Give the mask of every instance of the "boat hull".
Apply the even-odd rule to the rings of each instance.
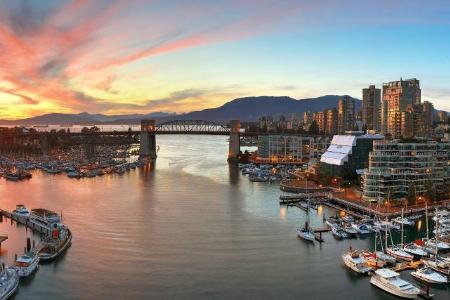
[[[385,284],[379,280],[374,276],[373,276],[370,281],[370,283],[386,292],[399,297],[406,299],[416,299],[418,295],[418,293],[409,293],[393,289],[389,286]]]
[[[62,246],[61,246],[57,252],[51,254],[45,253],[39,253],[38,255],[40,259],[40,262],[50,262],[54,260],[63,253],[70,247],[72,239],[72,235],[69,229],[68,231],[68,236],[66,240]]]

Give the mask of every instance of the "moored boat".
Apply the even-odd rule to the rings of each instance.
[[[396,258],[397,259],[408,261],[412,261],[414,257],[410,254],[403,250],[399,247],[395,246],[387,248],[386,249],[386,253],[391,256]]]
[[[415,244],[414,243],[410,243],[410,244],[405,245],[403,249],[406,252],[414,256],[419,258],[428,255],[428,252],[424,251],[423,249],[419,247]]]
[[[8,299],[14,294],[18,287],[19,281],[19,276],[16,271],[15,269],[9,267],[5,267],[3,263],[0,267],[0,300],[4,300]]]
[[[21,204],[17,204],[16,207],[16,209],[12,211],[12,215],[17,217],[28,218],[30,216],[30,212],[28,210],[25,206],[26,205]]]
[[[47,236],[42,242],[37,254],[39,256],[40,260],[44,262],[54,260],[60,255],[68,249],[71,244],[72,236],[70,230],[63,225],[59,225],[55,224],[52,230],[51,236]]]
[[[371,277],[370,283],[383,290],[391,294],[402,298],[413,299],[417,298],[420,292],[420,290],[409,282],[404,280],[400,278],[400,274],[389,269],[377,269]]]
[[[37,270],[40,259],[34,252],[30,251],[25,253],[21,256],[17,258],[15,264],[14,268],[17,272],[20,277],[26,277],[30,276],[33,272]]]
[[[448,283],[448,281],[446,277],[435,271],[429,268],[422,268],[417,270],[411,273],[412,276],[420,280],[424,281],[428,283],[439,284],[443,284]]]
[[[361,253],[355,250],[353,250],[350,246],[350,248],[347,252],[342,255],[342,259],[345,265],[352,270],[360,274],[366,274],[372,270],[372,268],[368,265],[366,260],[360,255]]]

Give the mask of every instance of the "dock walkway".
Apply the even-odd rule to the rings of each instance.
[[[49,235],[50,233],[50,228],[47,227],[42,225],[37,224],[28,220],[28,218],[19,217],[14,215],[10,212],[2,209],[0,209],[0,215],[10,219],[31,229],[32,230],[40,233]]]

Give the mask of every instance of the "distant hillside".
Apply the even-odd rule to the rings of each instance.
[[[284,96],[279,97],[271,96],[247,97],[235,99],[217,108],[207,109],[175,116],[177,119],[194,119],[209,120],[221,122],[226,122],[232,119],[238,119],[242,121],[255,121],[264,116],[278,116],[283,115],[288,116],[295,112],[298,117],[302,117],[303,113],[306,111],[316,112],[335,107],[337,107],[338,101],[341,96],[335,95],[320,96],[322,97],[303,99],[298,100]],[[360,109],[361,103],[360,99],[355,99],[356,103],[356,110]],[[164,119],[170,119],[174,117],[172,116]]]
[[[171,116],[171,113],[157,112],[146,114],[118,115],[88,114],[90,113],[83,112],[79,114],[70,114],[52,113],[25,119],[11,121],[9,120],[0,120],[0,125],[25,125],[23,126],[32,125],[68,125],[91,124],[111,124],[109,123],[121,124],[129,122],[133,123],[134,121],[146,118],[159,118]]]

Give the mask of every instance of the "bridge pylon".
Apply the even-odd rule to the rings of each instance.
[[[231,162],[237,162],[239,153],[240,153],[240,121],[238,120],[231,120],[230,123],[230,131],[229,146],[228,161]]]
[[[156,124],[155,120],[141,120],[140,149],[140,158],[148,158],[154,160],[157,158],[156,143],[156,138],[155,134],[156,130]]]

